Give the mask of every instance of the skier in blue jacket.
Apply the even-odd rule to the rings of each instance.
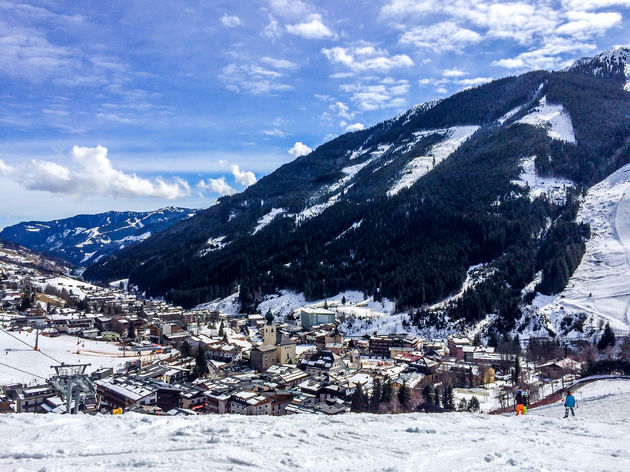
[[[569,415],[569,411],[571,412],[572,416],[575,416],[574,409],[574,408],[576,404],[576,400],[574,396],[572,395],[571,391],[568,391],[565,400],[564,404],[565,408],[565,414],[564,418],[567,418]]]

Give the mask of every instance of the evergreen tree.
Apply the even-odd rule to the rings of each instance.
[[[514,365],[512,372],[512,382],[515,387],[517,383],[518,383],[521,375],[520,356],[516,355]]]
[[[205,349],[201,344],[197,351],[196,359],[195,360],[196,366],[195,370],[196,370],[197,377],[202,377],[208,373],[209,371],[206,358]]]
[[[440,395],[438,387],[436,386],[433,391],[433,396],[434,400],[433,402],[436,406],[440,406],[441,402],[440,401]]]
[[[451,385],[448,385],[444,387],[442,396],[443,406],[445,409],[450,410],[454,410],[454,399],[452,387]]]
[[[191,357],[192,351],[191,347],[188,341],[186,340],[185,339],[181,346],[180,351],[182,358],[184,358]]]
[[[428,402],[432,403],[432,395],[431,397],[432,391],[432,387],[428,384],[424,386],[422,392],[423,399],[427,402]]]
[[[225,335],[224,324],[224,320],[222,320],[219,327],[218,333],[219,337],[223,337]]]
[[[381,380],[378,378],[374,379],[372,393],[370,400],[370,409],[374,412],[378,412],[379,406],[382,400],[383,386]]]
[[[33,305],[34,297],[34,293],[28,290],[26,290],[23,295],[22,298],[20,305],[20,311],[24,311],[32,307]]]
[[[472,396],[468,404],[467,410],[473,412],[478,412],[480,408],[480,404],[479,401],[476,396]]]
[[[342,300],[342,304],[345,305],[347,302],[346,298],[347,297],[343,296],[341,302]]]
[[[457,410],[461,412],[464,411],[466,411],[468,407],[468,403],[465,398],[463,398],[459,401]]]
[[[407,379],[404,379],[402,385],[399,387],[398,392],[398,400],[401,405],[406,408],[408,404],[411,397],[411,391],[407,383]]]
[[[388,403],[392,402],[393,396],[393,385],[392,381],[389,377],[384,383],[383,385],[382,392],[382,401]]]
[[[366,411],[368,403],[368,399],[367,395],[364,391],[361,383],[357,383],[352,397],[351,406],[351,410],[354,412],[362,412]]]
[[[133,339],[132,340],[136,338],[136,334],[135,329],[133,325],[133,323],[129,323],[128,331],[127,335],[129,339]]]
[[[607,323],[603,334],[601,338],[597,344],[598,349],[601,350],[605,349],[610,346],[614,346],[616,342],[616,338],[614,333],[611,328],[609,323]]]

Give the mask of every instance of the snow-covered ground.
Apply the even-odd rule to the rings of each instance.
[[[57,277],[46,279],[44,283],[35,283],[42,291],[48,285],[60,291],[64,289],[69,293],[71,292],[83,300],[87,296],[87,292],[92,292],[98,289],[96,286],[73,278],[65,277]]]
[[[516,107],[509,111],[500,118],[497,121],[502,125],[508,120],[519,112],[523,109],[524,105],[521,105]]]
[[[518,179],[511,182],[517,185],[529,188],[529,197],[532,201],[545,193],[551,201],[557,204],[564,204],[567,189],[574,186],[573,181],[559,177],[546,177],[540,176],[536,173],[535,164],[535,156],[529,156],[521,160],[521,172]]]
[[[533,111],[516,122],[545,128],[549,137],[560,140],[566,141],[572,143],[576,143],[571,117],[561,104],[551,104],[547,103],[546,96],[542,96],[538,106],[532,110]]]
[[[257,222],[257,226],[253,230],[252,234],[255,234],[271,223],[275,218],[286,211],[282,208],[272,208],[269,212],[260,218]]]
[[[479,126],[456,126],[452,128],[422,131],[415,133],[419,139],[423,138],[432,134],[444,134],[444,138],[438,143],[431,147],[426,156],[419,156],[410,161],[403,170],[400,177],[386,194],[389,196],[394,196],[402,190],[410,187],[416,183],[420,178],[431,170],[433,166],[444,160],[454,152],[479,129]]]
[[[34,350],[0,330],[0,363],[8,365],[28,372],[21,372],[0,364],[0,385],[15,383],[24,383],[29,384],[40,383],[45,380],[29,374],[47,378],[55,372],[51,367],[57,363],[42,353],[47,354],[58,361],[70,364],[75,363],[85,363],[92,364],[86,369],[88,373],[101,368],[111,367],[116,369],[124,367],[126,361],[137,359],[147,360],[158,358],[147,353],[140,357],[135,353],[126,352],[126,357],[123,357],[123,351],[114,343],[94,341],[66,335],[51,338],[40,335],[39,342],[40,352]],[[20,332],[11,332],[11,334],[30,345],[34,347],[36,335],[34,331],[30,333],[24,331]]]
[[[630,467],[630,451],[626,445],[630,411],[622,406],[630,403],[630,381],[616,383],[598,382],[607,393],[578,398],[577,418],[562,419],[564,411],[560,405],[530,411],[527,416],[500,415],[496,416],[465,413],[387,415],[353,414],[334,416],[299,415],[282,417],[225,415],[221,416],[179,417],[148,416],[130,413],[118,416],[48,415],[22,414],[0,416],[0,433],[4,439],[0,460],[0,469],[8,471],[36,470],[57,471],[88,469],[92,471],[132,469],[142,471],[157,470],[310,471],[491,471],[627,471]]]
[[[619,332],[627,332],[630,328],[630,182],[630,165],[626,165],[590,189],[578,213],[578,221],[589,223],[592,231],[591,239],[586,242],[586,251],[579,266],[574,273],[563,292],[555,296],[538,295],[533,302],[532,310],[553,320],[561,320],[565,314],[585,314],[592,318],[586,325],[593,324],[597,330],[599,318],[610,323],[612,328]]]

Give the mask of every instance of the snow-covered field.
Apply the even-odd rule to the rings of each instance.
[[[389,415],[349,414],[334,417],[307,415],[276,417],[250,417],[233,415],[193,417],[157,417],[130,413],[119,416],[4,415],[0,417],[0,433],[4,439],[0,459],[0,469],[8,471],[37,470],[56,471],[79,470],[143,470],[321,471],[325,470],[348,471],[624,471],[630,470],[630,451],[627,446],[627,434],[630,423],[630,411],[622,406],[630,401],[630,381],[603,381],[592,385],[593,393],[578,399],[577,418],[562,419],[564,409],[559,405],[532,411],[525,417],[483,415],[466,413]]]
[[[87,373],[102,368],[111,367],[115,369],[123,367],[126,361],[138,359],[137,353],[126,352],[127,357],[123,357],[123,353],[115,343],[93,341],[66,335],[52,338],[39,335],[39,345],[41,352],[36,351],[0,330],[0,362],[23,370],[35,375],[46,378],[55,373],[51,366],[56,364],[52,359],[46,356],[42,352],[61,362],[70,363],[86,363],[91,364],[87,369]],[[28,384],[40,383],[45,380],[0,364],[0,385],[20,382]],[[36,332],[30,333],[23,331],[10,333],[33,347],[35,343]],[[149,360],[148,355],[143,355],[140,359]]]
[[[535,311],[554,319],[560,319],[566,314],[577,314],[584,313],[592,318],[596,329],[600,318],[610,323],[612,328],[619,332],[627,332],[630,328],[629,310],[630,304],[630,165],[626,165],[601,182],[590,189],[578,213],[578,220],[591,224],[592,237],[586,244],[586,252],[581,262],[562,293],[556,296],[548,296],[538,295],[532,304]]]
[[[92,292],[98,289],[96,286],[73,278],[65,277],[57,277],[46,279],[45,283],[35,283],[42,291],[48,285],[58,290],[62,290],[64,289],[70,293],[71,292],[82,299],[86,297],[88,292]]]

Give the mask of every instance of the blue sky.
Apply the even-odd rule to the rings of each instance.
[[[528,1],[469,0],[301,1],[271,0],[194,2],[190,1],[48,1],[16,2],[0,1],[0,227],[23,220],[48,219],[112,210],[141,210],[173,205],[201,208],[211,205],[218,196],[241,190],[284,163],[342,133],[373,125],[421,102],[442,97],[492,79],[536,69],[559,69],[579,58],[629,42],[630,0],[540,0]]]

